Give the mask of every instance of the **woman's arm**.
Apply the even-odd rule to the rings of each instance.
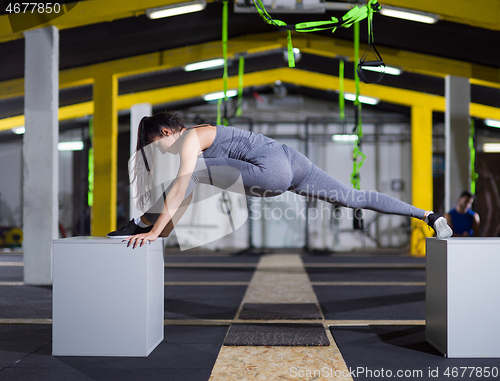
[[[128,242],[128,246],[132,245],[134,249],[139,245],[141,246],[150,241],[156,240],[164,230],[168,223],[172,220],[172,216],[175,216],[181,204],[185,198],[186,191],[191,180],[192,175],[196,165],[198,155],[201,151],[200,144],[197,137],[196,131],[192,132],[190,130],[185,137],[180,150],[180,166],[174,184],[166,196],[165,200],[164,209],[158,218],[150,232],[136,235],[126,238]]]

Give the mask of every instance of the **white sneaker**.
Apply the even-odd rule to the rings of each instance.
[[[453,232],[451,228],[447,223],[447,221],[444,217],[436,213],[432,213],[427,216],[428,221],[428,225],[433,228],[436,233],[436,237],[439,239],[447,238],[452,236]]]

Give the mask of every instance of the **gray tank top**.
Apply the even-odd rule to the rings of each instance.
[[[282,145],[272,139],[261,134],[239,129],[234,127],[217,125],[217,131],[216,136],[212,144],[203,153],[203,157],[208,158],[229,158],[246,161],[246,160],[253,155],[251,154],[260,148],[267,146]]]

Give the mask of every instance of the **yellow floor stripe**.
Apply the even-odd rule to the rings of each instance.
[[[10,282],[6,281],[4,282],[0,282],[0,286],[20,286],[24,285],[24,282]]]
[[[425,268],[425,264],[421,263],[315,263],[313,264],[304,264],[304,268],[421,268]],[[258,265],[255,263],[219,263],[207,262],[209,263],[199,262],[193,263],[191,262],[187,263],[169,262],[165,262],[165,268],[190,268],[195,267],[218,268],[254,268]]]
[[[425,268],[425,264],[413,263],[326,263],[322,264],[317,263],[313,264],[305,264],[305,268]]]
[[[0,324],[24,324],[28,325],[33,324],[33,325],[37,324],[46,325],[51,325],[52,323],[52,319],[10,319],[6,318],[8,319],[0,319]]]
[[[211,263],[213,262],[207,263],[202,262],[198,263],[175,263],[171,262],[171,263],[166,262],[164,266],[167,268],[190,268],[194,267],[217,268],[233,268],[231,267],[238,268],[254,268],[258,265],[255,263]]]
[[[311,286],[425,286],[425,282],[353,282],[331,281],[315,281],[311,282]],[[208,281],[192,282],[172,281],[163,282],[165,286],[248,286],[251,282],[226,281],[228,282],[220,281]],[[0,281],[0,286],[21,286],[26,284],[21,281]]]
[[[425,320],[320,320],[262,320],[214,319],[164,319],[164,325],[171,326],[228,326],[234,323],[257,324],[295,323],[317,323],[320,321],[327,327],[332,326],[358,326],[403,325],[425,325]],[[52,319],[40,319],[18,318],[0,318],[0,324],[42,324],[47,325],[52,324]]]
[[[169,286],[248,286],[249,282],[212,282],[206,281],[208,282],[164,282],[164,285]]]
[[[372,282],[352,282],[330,281],[314,281],[310,283],[314,286],[425,286],[425,282],[380,282],[376,281]]]

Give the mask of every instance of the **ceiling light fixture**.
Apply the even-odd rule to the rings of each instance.
[[[20,127],[15,127],[11,129],[13,133],[18,134],[24,134],[25,132],[25,126],[18,126]]]
[[[354,134],[336,134],[332,135],[332,140],[336,142],[354,142],[358,140],[358,135]]]
[[[435,14],[429,13],[413,10],[401,8],[392,7],[388,6],[383,6],[379,13],[386,16],[398,18],[413,21],[431,24],[435,24],[439,19],[439,15]]]
[[[58,150],[61,151],[76,151],[83,150],[85,144],[81,141],[67,141],[65,142],[59,142],[58,145]]]
[[[380,101],[380,99],[372,97],[360,95],[358,98],[361,103],[372,105],[377,105]],[[347,100],[351,101],[355,101],[356,97],[356,95],[351,93],[344,93],[344,98]]]
[[[483,146],[483,150],[484,152],[495,153],[500,153],[500,143],[484,143]]]
[[[485,125],[489,126],[490,127],[500,128],[500,122],[499,120],[489,119],[485,119],[484,121]]]
[[[382,67],[384,66],[379,66],[375,67],[371,66],[364,66],[363,65],[362,70],[365,70],[377,72],[384,72],[385,74],[396,75],[400,75],[402,71],[401,69],[396,68],[388,66]]]
[[[224,59],[220,58],[221,59],[215,59],[204,61],[194,63],[186,65],[183,69],[188,72],[198,70],[216,68],[225,66],[224,65]]]
[[[209,101],[221,99],[225,97],[224,94],[224,92],[215,92],[217,93],[213,93],[205,95],[204,98],[205,101]],[[233,97],[237,95],[237,91],[235,90],[230,90],[226,92],[226,95],[229,99],[229,97]]]
[[[206,0],[201,0],[199,1],[193,1],[173,4],[161,7],[148,9],[146,10],[146,14],[149,19],[156,19],[173,16],[189,13],[200,11],[206,8]]]

